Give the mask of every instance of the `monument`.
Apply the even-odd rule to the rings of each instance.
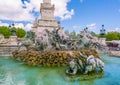
[[[41,17],[41,19],[36,19],[34,23],[32,29],[33,27],[32,31],[35,32],[36,39],[41,37],[42,34],[43,36],[43,30],[48,29],[46,30],[53,31],[55,29],[61,28],[62,31],[63,29],[64,28],[60,26],[60,22],[55,20],[54,18],[54,14],[55,6],[51,4],[51,0],[43,0],[43,3],[41,3],[40,11]]]

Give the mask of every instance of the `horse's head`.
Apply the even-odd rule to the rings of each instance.
[[[98,67],[100,67],[103,71],[104,69],[104,63],[101,59],[97,59],[98,64],[99,62]]]
[[[104,70],[104,63],[102,61],[101,65],[101,69]]]
[[[69,67],[73,69],[75,66],[75,61],[76,60],[72,59],[69,64],[71,66]]]

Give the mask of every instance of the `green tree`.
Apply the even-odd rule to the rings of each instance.
[[[120,41],[120,32],[118,35]]]
[[[22,38],[26,35],[25,29],[24,31],[22,28],[16,28],[16,33],[17,37]]]
[[[74,39],[77,39],[78,38],[78,34],[74,31],[70,33],[69,36]]]
[[[120,33],[118,32],[108,32],[103,36],[105,37],[107,41],[116,40],[120,40]],[[102,36],[99,34],[93,34],[93,36],[95,36],[99,38]]]
[[[14,28],[16,27],[10,28],[6,26],[0,26],[0,34],[4,35],[5,38],[9,38],[12,34],[11,31],[13,30],[17,31],[16,32],[17,37],[21,38],[25,36],[26,34],[25,30],[24,30],[21,28]]]
[[[11,35],[10,29],[8,27],[4,26],[0,26],[0,34],[4,35],[5,38],[9,38]]]
[[[105,37],[107,41],[116,40],[120,40],[120,33],[118,32],[108,32],[105,36]]]

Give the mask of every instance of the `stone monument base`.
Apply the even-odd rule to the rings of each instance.
[[[10,39],[9,44],[12,45],[17,45],[17,36],[11,36]]]
[[[81,80],[81,81],[93,79],[99,78],[103,78],[104,76],[104,72],[98,72],[100,73],[93,72],[88,73],[90,74],[79,74],[72,76],[68,75],[68,78],[66,78],[70,81],[76,81]]]
[[[100,38],[99,41],[102,45],[106,46],[106,38]]]

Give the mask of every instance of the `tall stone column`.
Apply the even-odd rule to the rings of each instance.
[[[51,3],[51,0],[43,0],[43,3]]]
[[[41,20],[54,20],[54,9],[55,11],[54,5],[51,4],[51,0],[43,0],[43,3],[41,3],[40,14],[41,12]]]

